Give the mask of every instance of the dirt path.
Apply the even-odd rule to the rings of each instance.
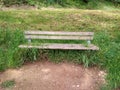
[[[0,90],[99,90],[100,85],[105,82],[104,79],[104,72],[99,70],[96,68],[90,68],[88,69],[83,67],[83,66],[65,63],[57,64],[52,63],[45,61],[47,62],[38,62],[33,64],[25,65],[22,68],[18,69],[12,69],[6,71],[0,74],[0,83],[4,82],[2,81],[10,80],[14,79],[16,83],[14,87],[10,89],[6,89],[0,88]]]

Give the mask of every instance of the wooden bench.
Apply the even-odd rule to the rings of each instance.
[[[92,44],[91,45],[91,40],[93,40],[94,33],[92,32],[71,32],[55,31],[25,31],[25,38],[28,39],[28,44],[24,45],[19,45],[20,48],[31,48],[46,49],[54,49],[69,50],[98,50],[100,49],[96,46]],[[45,43],[38,45],[33,45],[31,41],[32,40],[34,39],[35,40],[41,39],[54,40],[85,40],[87,43],[87,45],[81,44],[70,44],[66,43],[68,44],[62,43]]]

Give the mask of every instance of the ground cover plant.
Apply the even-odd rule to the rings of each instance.
[[[0,11],[0,71],[2,71],[8,68],[12,68],[21,66],[25,62],[27,62],[37,60],[37,56],[38,57],[44,58],[44,56],[57,63],[65,60],[79,64],[83,64],[87,67],[92,66],[97,66],[101,68],[101,69],[105,69],[108,74],[106,78],[106,79],[108,83],[109,84],[105,85],[104,89],[108,90],[108,87],[112,90],[120,86],[119,84],[120,82],[120,24],[120,11],[118,10],[114,11],[96,10],[86,10],[68,9],[62,10],[64,9],[60,9],[56,10],[42,10],[34,11],[30,10],[30,11],[21,10],[17,11],[16,10],[12,11]],[[18,45],[23,44],[28,42],[24,39],[23,31],[25,30],[39,30],[66,31],[91,31],[95,32],[93,43],[98,46],[101,49],[97,52],[93,51],[75,51],[67,50],[69,51],[59,50],[43,50],[43,51],[35,49],[20,49],[19,50]],[[73,42],[77,43],[81,43],[78,41],[67,41],[67,42],[71,43]],[[66,41],[56,41],[65,43]],[[53,41],[48,41],[51,42]]]

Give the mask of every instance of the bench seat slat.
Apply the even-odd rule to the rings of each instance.
[[[34,45],[21,45],[18,47],[23,48],[32,48],[45,49],[54,49],[67,50],[98,50],[100,49],[96,46],[92,44],[91,44],[88,46],[87,47],[82,44],[63,44],[49,43],[44,43],[46,44]]]
[[[43,35],[45,36],[40,35],[42,36],[34,35],[25,35],[25,38],[28,39],[48,39],[61,40],[92,40],[94,38],[91,36],[47,36]]]
[[[94,32],[70,32],[56,31],[52,32],[54,31],[25,31],[25,34],[28,35],[46,35],[44,34],[51,35],[94,35]]]

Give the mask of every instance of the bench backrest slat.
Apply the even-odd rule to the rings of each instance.
[[[42,36],[32,35],[28,35],[24,37],[27,39],[50,39],[63,40],[92,40],[93,38],[94,37],[88,36],[81,36],[83,37],[79,36]]]
[[[44,34],[49,35],[94,35],[94,32],[68,32],[56,31],[52,32],[54,31],[25,31],[25,34],[28,35],[46,35]]]
[[[56,32],[50,31],[25,31],[25,38],[28,39],[52,39],[56,40],[54,39],[59,40],[92,40],[93,38],[94,33],[92,32],[69,32],[55,31]]]

